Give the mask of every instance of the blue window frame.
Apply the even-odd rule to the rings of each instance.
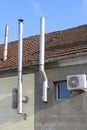
[[[66,99],[71,97],[71,93],[70,92],[67,88],[67,82],[65,81],[61,82],[56,83],[55,89],[55,93],[56,95],[55,96],[56,100],[62,99]]]

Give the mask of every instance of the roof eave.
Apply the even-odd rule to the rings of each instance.
[[[58,61],[70,59],[78,57],[86,56],[87,54],[87,52],[83,53],[79,53],[66,56],[53,58],[45,60],[46,65],[48,63],[58,62],[56,61]],[[13,70],[18,68],[18,66],[10,66],[8,67],[0,68],[0,73],[2,71],[6,71]],[[28,67],[34,66],[38,66],[39,64],[39,62],[37,60],[36,62],[29,64],[27,64],[23,65],[23,68]]]

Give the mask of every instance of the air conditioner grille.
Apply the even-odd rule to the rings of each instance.
[[[78,86],[79,82],[79,81],[78,77],[73,76],[75,77],[70,77],[68,81],[69,86],[72,88],[76,88]]]

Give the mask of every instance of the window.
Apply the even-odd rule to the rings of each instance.
[[[55,83],[55,99],[57,100],[62,99],[66,99],[71,97],[70,91],[67,89],[67,82],[65,81],[61,82],[59,82]]]

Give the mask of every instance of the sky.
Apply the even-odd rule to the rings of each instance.
[[[40,34],[40,17],[45,17],[46,23],[46,33],[63,30],[85,24],[87,24],[87,0],[0,0],[0,44],[3,44],[4,42],[5,25],[7,24],[9,27],[9,38],[8,36],[9,42],[13,41],[18,40],[18,19],[20,19],[20,18],[24,20],[23,27],[23,38],[29,37],[31,36]]]

